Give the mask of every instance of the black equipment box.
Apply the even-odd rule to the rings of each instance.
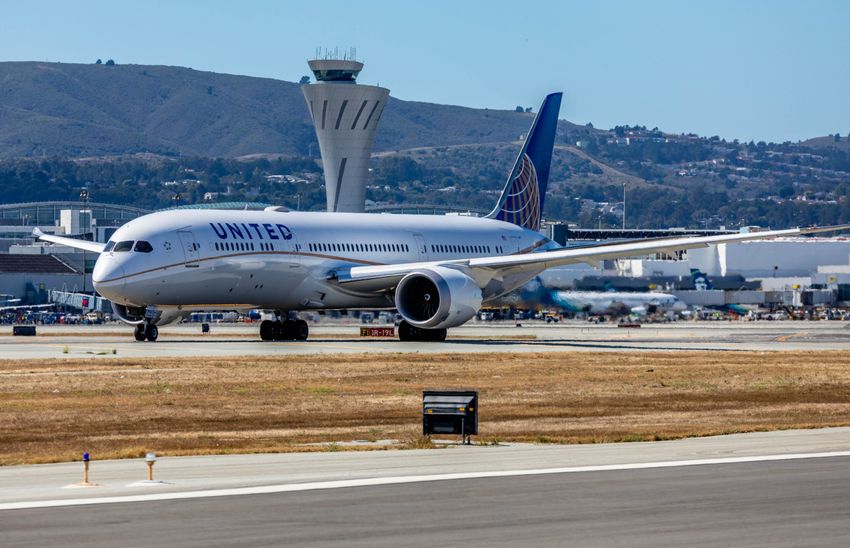
[[[36,325],[17,325],[13,327],[13,336],[36,336]]]
[[[449,390],[443,391],[429,390],[423,392],[423,434],[427,436],[434,434],[446,434],[461,435],[464,442],[469,442],[469,436],[478,434],[478,392],[470,390],[457,391]]]

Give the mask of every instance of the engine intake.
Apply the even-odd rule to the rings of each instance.
[[[475,316],[480,308],[482,300],[482,291],[472,278],[458,270],[437,266],[416,271],[406,275],[398,284],[395,294],[395,303],[400,315],[413,326],[426,329],[439,329],[459,326]]]

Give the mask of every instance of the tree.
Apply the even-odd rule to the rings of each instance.
[[[299,81],[299,84],[309,84],[311,80],[310,76],[306,75],[305,75],[301,77]]]
[[[96,65],[100,65],[102,64],[102,60],[98,58],[95,63]]]
[[[518,105],[518,106],[515,107],[515,112],[524,112],[524,108],[523,107]]]
[[[835,141],[836,143],[840,143],[841,141],[841,135],[840,133],[836,133],[835,136]]]
[[[115,65],[115,61],[112,59],[108,59],[105,64],[107,65],[105,66],[113,66]]]

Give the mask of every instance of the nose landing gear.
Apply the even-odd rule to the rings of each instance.
[[[278,320],[273,321],[269,320],[264,320],[260,326],[260,336],[263,341],[272,341],[293,340],[302,341],[307,340],[309,333],[309,329],[306,321],[298,319],[287,319],[282,321]]]
[[[146,340],[152,342],[156,341],[158,337],[158,328],[154,323],[144,323],[136,324],[134,335],[136,341],[144,341]]]

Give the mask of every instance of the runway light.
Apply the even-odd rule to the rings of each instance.
[[[145,458],[148,468],[148,481],[153,481],[153,466],[156,461],[156,456],[154,452],[147,452]]]
[[[90,455],[88,452],[84,452],[82,458],[83,456],[84,468],[84,475],[83,484],[88,486],[89,482],[89,471]]]

